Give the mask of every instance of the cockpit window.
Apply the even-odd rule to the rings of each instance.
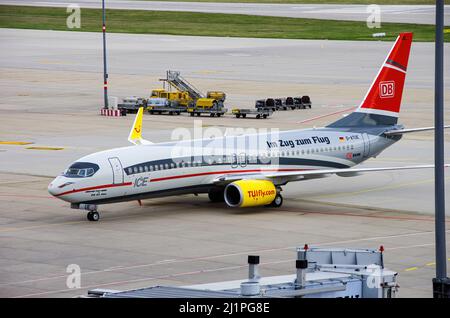
[[[77,162],[73,164],[64,172],[64,177],[75,178],[81,178],[90,177],[96,173],[99,169],[99,167],[97,164],[86,162]]]

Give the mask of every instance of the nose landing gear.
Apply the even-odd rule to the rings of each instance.
[[[100,219],[100,215],[99,215],[98,211],[91,211],[87,213],[87,219],[90,221],[98,221]]]
[[[98,221],[100,218],[99,212],[97,210],[97,205],[93,204],[76,204],[72,203],[71,206],[71,208],[76,209],[86,210],[90,211],[87,214],[87,219],[90,221]]]

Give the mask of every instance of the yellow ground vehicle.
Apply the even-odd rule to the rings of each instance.
[[[209,98],[200,98],[196,100],[195,106],[196,108],[205,109],[218,108],[219,106],[219,101],[215,100],[217,99]]]
[[[192,108],[202,110],[202,113],[223,108],[223,103],[226,97],[226,93],[219,91],[211,91],[207,92],[206,97],[195,87],[180,76],[180,72],[172,71],[167,71],[167,75],[165,79],[160,80],[168,84],[168,89],[156,89],[152,90],[150,98],[164,98],[170,101],[170,106],[175,107],[182,106],[188,108]],[[174,91],[170,90],[174,88]]]
[[[211,91],[207,92],[207,98],[215,99],[215,100],[224,102],[226,98],[226,94],[224,92],[220,91]]]
[[[188,92],[173,91],[167,91],[164,89],[155,89],[153,90],[152,90],[150,98],[163,98],[167,99],[170,103],[170,106],[179,106],[188,107],[193,105],[194,104],[194,100],[190,97]]]

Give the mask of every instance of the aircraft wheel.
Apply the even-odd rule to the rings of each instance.
[[[269,206],[271,207],[275,207],[278,208],[282,206],[283,202],[283,197],[278,193],[275,198]]]
[[[98,221],[100,217],[99,213],[96,211],[89,211],[87,215],[87,219],[90,221]]]

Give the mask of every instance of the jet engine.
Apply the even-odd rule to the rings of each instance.
[[[224,192],[224,199],[228,206],[233,207],[247,207],[268,205],[272,203],[277,195],[277,191],[275,185],[271,181],[263,180],[241,180],[230,183],[226,186]]]

